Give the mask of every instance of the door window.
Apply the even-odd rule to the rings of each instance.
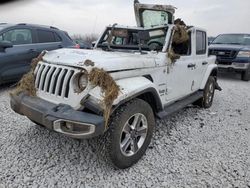
[[[192,37],[190,30],[188,33],[188,40],[184,42],[180,43],[175,43],[173,40],[172,47],[172,48],[175,54],[177,54],[181,56],[190,56],[192,52],[192,39],[191,35]]]
[[[60,41],[59,37],[56,37],[54,33],[54,32],[42,30],[37,30],[38,38],[38,43],[45,43],[58,42],[58,40]]]
[[[30,30],[28,29],[13,29],[15,30],[11,30],[6,32],[0,36],[0,40],[4,41],[8,41],[10,42],[14,45],[31,44],[32,42],[32,35]]]
[[[205,54],[206,54],[206,33],[202,31],[197,31],[196,34],[196,54],[200,55]]]

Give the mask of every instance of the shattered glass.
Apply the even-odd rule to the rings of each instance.
[[[142,14],[143,23],[144,27],[148,28],[151,27],[156,26],[163,25],[167,23],[168,23],[168,13],[163,11],[148,10],[144,10]]]

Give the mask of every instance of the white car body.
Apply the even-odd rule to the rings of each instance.
[[[69,69],[73,69],[77,72],[79,72],[83,69],[89,71],[94,67],[86,66],[83,62],[89,59],[95,63],[95,67],[102,68],[110,74],[121,88],[121,92],[118,98],[114,101],[114,105],[117,105],[121,101],[136,94],[137,93],[148,88],[154,88],[161,100],[162,107],[204,88],[207,80],[213,70],[217,68],[214,56],[208,57],[207,51],[202,55],[196,55],[196,51],[192,50],[191,56],[183,56],[174,63],[174,65],[170,65],[171,60],[167,57],[165,48],[162,52],[149,51],[145,54],[141,54],[140,52],[129,53],[123,52],[107,52],[96,48],[92,50],[72,49],[62,49],[50,52],[47,53],[44,57],[44,62],[40,62],[39,64],[44,64],[60,68]],[[99,87],[93,88],[89,85],[85,91],[81,93],[74,92],[72,88],[70,91],[70,97],[62,97],[42,90],[38,88],[38,96],[43,99],[57,104],[62,103],[70,105],[76,110],[81,107],[80,101],[88,95],[96,103],[101,103],[103,96]],[[196,48],[196,30],[203,31],[202,29],[192,28],[192,49],[197,49]],[[154,82],[152,82],[143,76],[145,75],[150,75]],[[195,64],[195,67],[188,68],[188,64]],[[166,40],[166,47],[169,43],[170,38]],[[43,69],[39,69],[38,73]]]
[[[92,117],[89,113],[84,116],[80,114],[80,112],[91,110],[94,114],[91,120],[99,119],[100,128],[103,120],[99,117],[105,109],[103,104],[104,94],[99,86],[95,86],[88,82],[85,89],[80,92],[75,89],[79,83],[78,76],[81,74],[89,74],[93,68],[102,69],[108,73],[120,88],[119,96],[113,101],[112,112],[122,104],[132,99],[137,97],[141,98],[145,96],[158,117],[164,117],[174,110],[166,111],[166,108],[177,102],[204,90],[208,79],[212,75],[216,80],[217,72],[217,66],[215,63],[215,56],[208,56],[208,42],[205,30],[195,27],[189,27],[188,31],[189,35],[189,49],[187,55],[182,55],[174,62],[169,57],[169,52],[172,47],[173,36],[175,31],[174,18],[175,7],[171,6],[145,5],[146,4],[135,3],[135,10],[137,27],[129,27],[116,25],[107,27],[97,42],[93,50],[73,49],[63,49],[47,52],[43,58],[38,64],[35,70],[35,83],[37,97],[35,99],[25,96],[20,96],[16,100],[13,96],[12,107],[16,112],[27,116],[33,121],[44,125],[49,124],[49,128],[72,137],[79,138],[87,138],[95,136],[95,126],[88,118],[88,122],[84,122],[84,117]],[[112,33],[113,30],[132,31],[136,34],[141,38],[146,31],[150,37],[156,37],[153,41],[148,41],[148,43],[157,43],[162,50],[144,50],[139,38],[139,46],[133,46],[133,49],[111,50],[110,45],[108,51],[102,48],[107,44],[102,42],[106,38],[108,32]],[[77,123],[91,127],[91,132],[79,134],[74,134],[61,129],[58,122],[64,121]],[[68,110],[69,105],[74,111],[70,110],[71,114],[64,112],[56,114],[62,108]],[[102,126],[98,134],[103,133],[107,129]],[[72,113],[79,113],[79,116],[71,119]],[[89,60],[94,63],[92,66],[84,63]],[[52,119],[47,117],[50,112],[55,116]],[[114,38],[119,42],[115,45],[120,46],[119,37]],[[182,106],[194,102],[194,100],[190,100]],[[155,15],[157,19],[151,19],[151,14]],[[203,95],[197,95],[195,100],[199,99]],[[160,45],[158,39],[164,39]],[[68,115],[68,119],[64,120],[64,115]],[[203,49],[201,53],[198,51],[199,47]],[[47,106],[52,107],[47,110]]]

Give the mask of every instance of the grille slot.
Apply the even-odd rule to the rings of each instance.
[[[77,71],[74,69],[72,69],[65,67],[43,63],[41,63],[37,65],[37,66],[34,73],[35,73],[36,77],[35,82],[35,86],[40,92],[44,92],[51,95],[58,97],[67,98],[69,97],[70,87],[70,82],[73,76]]]
[[[223,50],[211,49],[210,51],[209,49],[209,54],[212,55],[216,55],[218,57],[228,59],[232,59],[236,57],[237,51],[233,50]]]

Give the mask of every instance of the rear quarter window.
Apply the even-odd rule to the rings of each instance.
[[[206,54],[207,45],[206,44],[206,33],[202,31],[196,31],[196,54],[199,55]]]

